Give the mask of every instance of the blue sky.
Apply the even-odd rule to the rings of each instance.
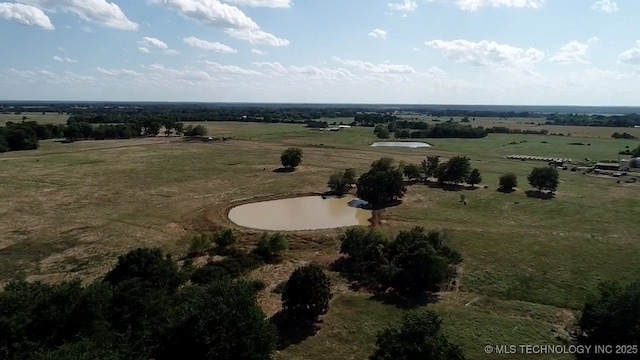
[[[0,100],[182,101],[353,103],[604,105],[640,105],[640,32],[636,22],[640,7],[638,0],[192,0],[23,0],[0,2],[0,46],[5,50],[0,58]]]

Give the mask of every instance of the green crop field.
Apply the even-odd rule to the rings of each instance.
[[[639,140],[611,140],[612,130],[570,127],[559,132],[576,136],[555,136],[491,134],[483,139],[429,139],[429,149],[372,148],[368,146],[376,140],[371,128],[353,128],[338,132],[321,132],[290,124],[204,123],[212,137],[231,137],[229,141],[188,142],[176,137],[104,141],[84,141],[67,144],[44,140],[39,150],[0,154],[0,257],[0,281],[22,276],[31,280],[57,281],[78,277],[88,281],[104,274],[113,264],[117,256],[137,247],[160,247],[179,257],[187,253],[189,236],[219,226],[233,227],[250,236],[256,231],[237,228],[225,217],[225,211],[235,202],[258,197],[277,197],[324,191],[330,173],[352,167],[363,173],[379,157],[391,157],[406,163],[419,163],[429,155],[451,156],[466,155],[483,176],[482,187],[472,190],[448,191],[419,184],[410,186],[402,204],[384,211],[382,230],[391,233],[415,226],[448,231],[451,245],[462,253],[464,260],[455,289],[438,294],[438,302],[419,306],[435,309],[444,318],[444,329],[450,339],[462,346],[468,359],[494,359],[483,351],[486,344],[560,344],[566,340],[581,306],[602,280],[632,281],[640,271],[640,242],[638,184],[617,183],[614,179],[561,170],[557,196],[549,201],[526,197],[526,174],[544,162],[508,160],[507,155],[515,154],[570,158],[576,161],[618,160],[618,151],[638,146]],[[373,298],[371,294],[349,290],[345,280],[333,273],[335,296],[318,334],[279,352],[276,359],[366,359],[374,347],[376,331],[398,320],[402,308]],[[291,250],[282,264],[259,271],[274,277],[259,298],[269,315],[278,310],[279,297],[269,291],[300,263],[315,262],[327,267],[339,258],[337,237],[343,230],[290,233]],[[273,172],[279,165],[280,152],[291,145],[302,148],[305,157],[299,171],[287,174]],[[498,177],[508,171],[518,175],[518,190],[511,194],[496,192]],[[567,359],[571,356],[548,354],[545,359]],[[1,115],[0,122],[17,121],[8,115]],[[45,123],[33,113],[26,117]],[[458,201],[464,193],[468,206]],[[64,122],[60,116],[49,121]]]
[[[17,115],[13,113],[0,113],[0,126],[4,126],[7,122],[11,122],[18,123],[23,121],[23,118],[26,118],[26,121],[35,121],[44,124],[48,123],[57,124],[66,124],[69,115],[51,113],[31,112],[24,112]]]

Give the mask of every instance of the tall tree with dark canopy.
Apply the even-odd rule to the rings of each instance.
[[[612,345],[614,350],[618,344],[622,349],[635,350],[634,355],[620,358],[637,358],[640,345],[640,280],[626,286],[621,286],[613,282],[600,283],[597,296],[587,302],[584,307],[578,323],[580,329],[580,333],[577,338],[578,342],[583,345]],[[593,360],[600,359],[612,359],[611,354],[596,354],[592,352],[580,358]]]
[[[425,175],[425,179],[427,179],[436,175],[436,168],[437,170],[439,163],[440,165],[440,160],[439,156],[428,156],[427,159],[422,162],[422,171]]]
[[[422,311],[418,312],[407,312],[402,315],[402,320],[399,325],[391,326],[377,334],[376,350],[369,360],[423,360],[464,360],[463,353],[457,345],[450,343],[441,332],[442,319],[434,311]]]
[[[421,180],[422,176],[422,171],[421,167],[415,164],[408,164],[403,167],[403,172],[405,177],[410,181],[416,181]]]
[[[162,338],[161,345],[155,355],[156,360],[170,360],[184,358],[186,353],[190,359],[225,360],[270,360],[276,345],[276,331],[257,304],[255,291],[251,284],[241,281],[219,280],[206,287],[189,287],[179,290],[172,313],[167,320],[169,326]]]
[[[114,268],[105,276],[104,281],[115,285],[130,280],[137,280],[155,288],[164,289],[171,291],[176,289],[182,282],[178,269],[176,265],[169,256],[165,256],[160,249],[139,248],[117,258],[118,262]]]
[[[468,184],[472,187],[482,182],[482,177],[480,172],[478,169],[474,168],[475,169],[472,169],[466,180],[467,184]]]
[[[517,178],[515,174],[511,173],[509,173],[502,175],[499,179],[499,190],[505,192],[512,192],[517,185]]]
[[[366,201],[373,207],[378,207],[389,203],[403,197],[406,190],[403,179],[403,174],[401,170],[393,166],[393,159],[387,158],[383,158],[372,163],[371,168],[368,172],[360,176],[357,185],[357,196],[361,199]]]
[[[464,182],[467,180],[471,172],[470,159],[466,157],[462,156],[458,156],[450,159],[445,163],[438,166],[436,170],[436,175],[440,183],[451,182],[457,184]]]
[[[313,323],[317,320],[318,316],[325,314],[329,306],[329,302],[332,297],[329,278],[325,275],[322,269],[316,265],[308,265],[299,268],[294,271],[287,282],[282,297],[284,315],[293,323]]]
[[[538,190],[538,192],[542,192],[544,190],[552,192],[556,192],[559,182],[559,175],[558,170],[554,167],[543,167],[541,168],[534,168],[528,176],[528,180],[530,185]]]
[[[302,161],[303,153],[301,149],[297,148],[289,148],[282,152],[280,159],[282,166],[287,169],[293,170],[300,165]]]

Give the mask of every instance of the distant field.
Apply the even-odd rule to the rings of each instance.
[[[427,149],[370,148],[376,140],[371,128],[353,128],[339,132],[317,132],[301,125],[203,122],[211,136],[233,138],[223,142],[186,142],[174,137],[112,141],[82,141],[71,144],[42,141],[40,150],[0,154],[0,258],[0,282],[20,275],[32,280],[56,281],[78,277],[88,280],[103,274],[121,253],[140,246],[158,246],[179,257],[187,253],[189,235],[220,226],[232,226],[245,235],[243,246],[258,233],[236,227],[225,218],[225,211],[233,202],[259,196],[280,196],[325,190],[328,175],[351,166],[362,173],[373,160],[386,156],[409,163],[419,163],[428,155],[467,155],[481,172],[487,189],[452,192],[421,185],[411,186],[402,205],[385,210],[383,230],[391,233],[418,225],[431,229],[447,229],[452,246],[462,252],[464,260],[457,290],[442,293],[439,302],[427,306],[443,315],[445,331],[462,346],[469,359],[493,359],[482,352],[486,344],[555,344],[568,337],[567,328],[600,280],[631,281],[640,273],[640,239],[638,195],[640,184],[616,184],[616,180],[563,171],[557,197],[548,201],[525,197],[527,172],[543,163],[508,160],[510,153],[585,159],[617,159],[619,150],[639,145],[640,141],[558,136],[492,134],[483,139],[428,139],[435,147]],[[277,359],[366,359],[373,348],[376,331],[399,318],[400,308],[371,299],[369,294],[349,290],[345,281],[332,272],[336,296],[319,334],[277,354]],[[292,249],[283,264],[264,270],[274,274],[271,286],[287,277],[297,264],[312,261],[327,266],[339,257],[336,237],[342,230],[289,234]],[[283,148],[299,145],[305,153],[301,169],[291,174],[273,173]],[[513,195],[496,192],[498,177],[508,171],[517,174],[520,188]],[[260,298],[277,309],[280,299],[267,291]],[[468,207],[459,202],[460,193],[466,196]],[[547,359],[566,359],[549,355]]]
[[[52,113],[47,113],[43,115],[41,112],[24,112],[19,115],[12,114],[0,114],[0,126],[4,126],[8,122],[21,122],[25,116],[27,121],[35,121],[42,124],[66,124],[69,115],[60,115]]]

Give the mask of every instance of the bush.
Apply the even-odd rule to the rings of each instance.
[[[499,188],[501,191],[510,192],[514,190],[517,186],[517,178],[515,174],[511,173],[509,173],[502,175],[499,179]]]
[[[332,296],[330,289],[330,281],[321,268],[316,265],[307,265],[294,271],[287,282],[282,295],[283,311],[287,318],[294,323],[312,323],[316,321],[317,317],[326,313]]]
[[[434,311],[424,311],[420,312],[411,312],[403,313],[400,325],[392,326],[378,333],[376,343],[376,349],[369,360],[414,359],[445,360],[463,360],[464,358],[462,351],[458,346],[449,342],[441,332],[441,319]]]
[[[236,240],[236,237],[234,233],[231,229],[224,229],[214,235],[214,241],[216,244],[218,248],[223,250],[235,244]]]
[[[194,236],[191,240],[189,251],[192,254],[202,254],[212,248],[212,243],[210,237],[204,234],[198,236]]]
[[[265,233],[262,235],[260,240],[253,251],[267,261],[276,261],[280,260],[281,255],[288,249],[288,242],[285,236],[279,233],[269,235]]]

